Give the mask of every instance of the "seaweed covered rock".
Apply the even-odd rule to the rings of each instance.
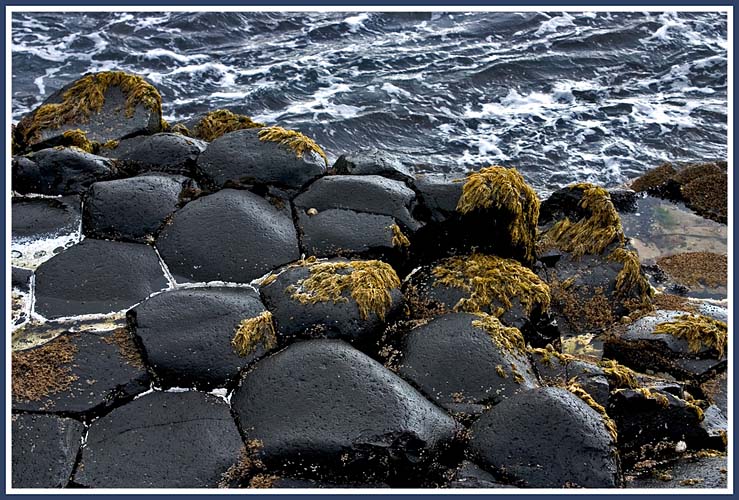
[[[86,141],[103,144],[135,135],[157,133],[161,127],[161,97],[157,89],[139,76],[119,71],[105,71],[97,73],[90,73],[60,89],[49,97],[37,108],[22,118],[16,129],[15,138],[21,146],[35,149],[69,143],[69,132],[78,130],[84,134]]]
[[[82,440],[84,428],[82,423],[76,420],[50,415],[18,414],[12,416],[12,488],[57,488],[64,487],[68,484]]]
[[[227,187],[235,185],[274,185],[285,188],[298,189],[323,173],[326,167],[325,153],[314,141],[297,132],[283,129],[279,127],[249,128],[230,132],[214,140],[198,158],[197,163],[200,172],[218,187]]]
[[[250,288],[238,287],[209,287],[170,290],[152,297],[128,312],[129,327],[138,340],[143,349],[149,366],[163,387],[196,387],[202,389],[227,386],[236,379],[240,371],[275,345],[274,331],[270,329],[271,321],[262,330],[252,323],[266,313],[257,293]],[[242,349],[232,341],[241,330],[247,344]]]
[[[312,340],[292,344],[286,349],[260,361],[244,377],[232,400],[240,427],[247,440],[258,440],[262,445],[259,457],[268,468],[299,473],[305,477],[316,479],[330,478],[359,479],[363,481],[407,481],[411,475],[418,474],[425,479],[433,475],[434,462],[451,442],[460,428],[451,417],[427,400],[407,383],[372,359],[340,340]]]
[[[722,298],[727,296],[728,270],[728,259],[726,254],[719,254],[711,252],[702,251],[698,252],[686,252],[663,256],[657,259],[656,264],[665,274],[665,288],[679,286],[689,290],[690,297],[699,297]]]
[[[626,480],[625,488],[680,488],[701,489],[706,488],[727,489],[727,473],[728,467],[726,454],[716,453],[699,453],[686,457],[660,464],[646,473]]]
[[[324,177],[312,183],[307,190],[294,199],[303,249],[306,254],[321,257],[340,255],[387,256],[397,256],[409,246],[410,242],[406,234],[420,228],[420,223],[413,218],[410,213],[415,202],[415,193],[402,182],[374,175],[359,176],[332,176]]]
[[[181,123],[176,124],[170,129],[175,133],[211,142],[227,133],[239,130],[265,127],[265,124],[253,121],[249,116],[238,114],[226,109],[218,109],[193,118]]]
[[[83,487],[104,488],[174,488],[185,487],[194,488],[215,487],[238,455],[242,442],[226,402],[214,396],[193,391],[172,393],[154,392],[116,409],[91,424],[74,482]]]
[[[103,332],[65,333],[42,345],[25,350],[12,352],[12,394],[14,410],[41,411],[93,417],[110,408],[128,400],[149,389],[149,378],[138,350],[129,334],[124,328]]]
[[[187,177],[164,174],[145,174],[141,176],[95,183],[91,186],[85,199],[83,218],[83,231],[87,237],[138,242],[153,242],[156,234],[166,221],[180,205],[186,203],[197,191],[197,184]]]
[[[353,260],[335,259],[324,261],[309,259],[288,266],[275,276],[268,278],[260,289],[262,299],[266,307],[272,314],[279,344],[296,337],[307,338],[341,338],[364,345],[380,332],[386,321],[397,314],[403,302],[403,297],[399,289],[400,281],[392,267],[385,263],[374,260]]]
[[[332,166],[331,173],[342,175],[377,175],[391,179],[406,182],[412,182],[414,178],[412,173],[396,158],[383,151],[376,148],[366,148],[341,155]]]
[[[668,372],[681,379],[696,379],[704,381],[715,373],[726,370],[726,353],[728,334],[728,328],[726,323],[705,316],[678,311],[658,311],[652,314],[641,318],[624,328],[618,329],[607,337],[604,352],[607,356],[642,370],[658,370]]]
[[[471,427],[470,449],[477,463],[492,472],[498,472],[526,487],[562,487],[569,486],[592,487],[617,487],[619,482],[619,471],[614,440],[600,414],[579,398],[565,389],[546,387],[524,392],[502,402],[483,414]]]
[[[495,317],[483,314],[453,313],[440,316],[425,324],[410,331],[403,340],[402,359],[397,371],[399,375],[410,381],[433,401],[454,414],[462,416],[475,416],[486,408],[518,393],[539,386],[527,357],[524,339],[517,329],[503,326]]]
[[[36,271],[35,311],[49,319],[75,315],[115,312],[126,308],[167,287],[168,283],[154,249],[147,245],[87,239],[42,263]]]
[[[427,317],[442,311],[484,312],[498,317],[505,325],[517,328],[526,335],[533,334],[534,327],[548,309],[550,301],[549,288],[536,274],[515,260],[477,253],[441,259],[430,265],[419,268],[405,281],[403,290],[410,303],[411,313],[416,317]]]
[[[177,281],[221,281],[247,283],[284,264],[298,259],[299,254],[297,237],[290,213],[285,207],[279,208],[257,195],[247,191],[224,189],[214,194],[197,199],[176,212],[171,221],[160,233],[156,242],[157,248]]]
[[[160,133],[148,136],[138,136],[122,140],[118,143],[99,150],[98,154],[110,158],[116,159],[127,164],[130,170],[141,171],[153,171],[192,176],[197,176],[196,161],[199,156],[207,147],[207,143],[200,140],[173,133]]]
[[[49,195],[82,194],[94,182],[110,179],[124,175],[120,169],[112,160],[86,152],[77,148],[64,148],[60,147],[40,150],[25,157],[15,157],[12,164],[12,188],[19,193],[35,193]]]

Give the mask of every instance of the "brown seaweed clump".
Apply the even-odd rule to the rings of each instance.
[[[292,285],[286,290],[291,294],[292,298],[304,304],[323,302],[344,302],[348,300],[344,295],[347,291],[357,304],[362,320],[368,320],[370,312],[374,312],[382,321],[393,302],[389,290],[400,287],[400,280],[392,267],[386,263],[376,260],[357,261],[323,262],[310,262],[306,263],[310,271],[309,277],[299,281],[296,285]]]
[[[686,201],[688,206],[701,216],[714,220],[721,223],[727,223],[728,203],[728,191],[727,176],[724,172],[696,179],[687,184],[681,186],[681,192]]]
[[[263,441],[252,439],[246,442],[244,446],[240,449],[239,457],[236,462],[227,469],[222,475],[221,479],[218,484],[218,488],[227,488],[238,485],[246,480],[252,474],[256,471],[264,469],[264,464],[258,457],[259,452],[263,449]]]
[[[642,192],[657,189],[664,186],[673,179],[676,171],[670,163],[665,163],[651,170],[650,170],[632,182],[630,188],[637,192]]]
[[[570,392],[579,398],[598,413],[601,417],[605,426],[611,437],[613,442],[616,443],[618,435],[617,428],[615,422],[607,413],[604,407],[594,400],[591,395],[578,384],[573,381],[566,387]]]
[[[711,287],[726,286],[728,274],[728,260],[726,255],[707,252],[688,252],[665,257],[657,259],[657,265],[665,271],[679,283],[690,286],[703,285]]]
[[[684,297],[666,293],[657,293],[652,300],[653,306],[657,309],[683,311],[694,313],[698,312],[697,308]]]
[[[728,330],[726,323],[705,316],[685,314],[670,322],[659,323],[655,328],[654,334],[668,334],[678,338],[682,338],[687,341],[691,352],[696,353],[705,347],[714,349],[720,357],[724,356],[727,344]]]
[[[432,273],[436,281],[444,286],[462,289],[468,296],[460,300],[453,308],[458,311],[479,312],[489,307],[496,301],[506,308],[512,307],[512,299],[517,298],[525,311],[529,314],[536,307],[545,312],[550,306],[550,288],[535,273],[515,260],[477,253],[471,255],[451,257],[442,260],[433,268]],[[499,307],[497,311],[491,311],[497,317],[506,311]]]
[[[322,148],[312,139],[299,132],[292,130],[288,130],[278,126],[272,126],[261,129],[257,135],[261,141],[275,142],[286,146],[292,150],[298,158],[302,158],[306,152],[310,151],[320,156],[328,167],[328,160],[326,155]]]
[[[636,377],[636,373],[628,367],[621,364],[614,360],[602,360],[599,364],[613,387],[623,388],[623,387],[635,389],[635,388],[640,387]]]
[[[616,242],[624,244],[625,238],[620,218],[611,200],[610,195],[605,189],[588,183],[581,183],[570,186],[571,190],[582,190],[582,196],[578,206],[590,214],[574,222],[566,217],[552,226],[542,237],[542,248],[555,247],[570,253],[576,258],[586,254],[601,254],[607,247]]]
[[[118,87],[126,98],[125,107],[125,117],[132,117],[137,106],[141,104],[146,108],[161,116],[161,97],[157,89],[139,76],[119,71],[106,71],[87,75],[79,79],[62,94],[61,102],[41,105],[31,116],[23,119],[19,125],[19,130],[25,144],[34,139],[38,139],[42,130],[59,128],[66,123],[87,122],[92,114],[100,111],[105,103],[105,95],[109,88]]]
[[[523,335],[517,328],[504,326],[497,317],[483,313],[476,313],[478,318],[471,322],[472,326],[485,330],[491,338],[495,344],[499,346],[502,350],[510,352],[525,352],[526,347]]]
[[[80,129],[76,129],[63,132],[63,136],[68,146],[74,146],[88,153],[95,153],[100,147],[99,143],[90,141],[88,139],[85,132]]]
[[[401,229],[397,224],[392,224],[390,228],[393,234],[391,242],[393,247],[402,248],[406,248],[410,247],[410,241],[407,236],[403,233]]]
[[[260,128],[265,126],[265,124],[253,121],[251,118],[245,115],[236,114],[226,109],[220,109],[208,113],[196,124],[193,131],[195,136],[206,141],[210,142],[224,134],[238,130],[253,128]],[[189,135],[189,131],[184,126],[180,125],[176,132],[182,133],[187,131],[184,135]]]
[[[63,335],[58,338],[39,347],[23,351],[13,351],[12,356],[12,393],[15,398],[26,401],[37,401],[56,393],[66,391],[79,377],[72,373],[72,366],[78,350],[70,335]]]
[[[635,252],[627,250],[623,248],[616,248],[608,257],[609,260],[616,261],[622,264],[623,266],[616,279],[616,292],[620,299],[626,299],[627,304],[629,311],[642,310],[649,311],[653,309],[651,299],[654,294],[652,288],[647,279],[641,272],[641,266],[638,256]]]
[[[469,174],[463,187],[463,191],[456,208],[459,213],[464,214],[487,209],[494,207],[511,215],[512,219],[508,226],[512,244],[524,247],[526,261],[532,264],[535,258],[536,229],[539,216],[540,202],[536,193],[525,181],[519,172],[514,168],[509,169],[499,166],[491,166]]]
[[[270,350],[276,347],[277,341],[272,315],[268,310],[255,317],[246,319],[241,321],[236,330],[236,334],[232,340],[232,344],[240,356],[246,356],[255,351],[260,342],[266,350]]]

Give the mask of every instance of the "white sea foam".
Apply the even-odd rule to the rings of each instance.
[[[369,13],[361,13],[357,15],[345,18],[343,22],[349,26],[349,32],[355,33],[364,26],[364,22],[369,19]]]
[[[173,59],[179,62],[186,63],[207,60],[211,57],[207,55],[203,54],[183,55],[168,49],[157,48],[148,50],[143,55],[143,57],[149,59],[154,59],[163,57]]]

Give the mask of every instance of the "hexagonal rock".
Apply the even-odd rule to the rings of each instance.
[[[245,358],[238,355],[231,342],[241,321],[258,316],[265,311],[257,293],[252,289],[240,287],[189,288],[169,290],[148,299],[128,312],[129,325],[144,350],[147,362],[164,387],[176,386],[206,388],[223,387],[235,380],[242,369],[263,355],[274,339],[256,338],[251,352]]]
[[[386,288],[389,299],[383,318],[371,309],[364,317],[356,300],[352,296],[350,288],[343,289],[335,301],[327,296],[322,300],[318,300],[320,293],[315,295],[316,300],[311,300],[306,296],[297,294],[313,273],[321,273],[326,279],[356,272],[350,263],[355,262],[363,263],[372,262],[379,270],[388,269],[386,264],[375,261],[348,261],[341,258],[318,262],[310,262],[302,261],[288,266],[280,271],[272,281],[260,288],[262,300],[266,307],[272,314],[279,343],[283,344],[295,338],[342,338],[360,345],[367,345],[383,328],[387,320],[397,314],[403,302],[403,297],[397,286]],[[351,268],[332,270],[331,266],[343,266],[348,264]]]
[[[418,174],[414,182],[414,187],[419,194],[419,200],[422,207],[428,218],[433,222],[443,222],[457,217],[457,213],[456,208],[463,191],[464,179],[464,175],[424,173],[425,174]]]
[[[81,442],[84,429],[83,424],[76,420],[51,415],[29,414],[14,414],[12,418],[12,487],[17,488],[56,488],[65,487],[69,481]]]
[[[212,395],[189,391],[175,393],[153,392],[116,409],[91,424],[79,467],[74,478],[75,483],[85,487],[110,488],[200,488],[217,486],[222,476],[239,457],[239,451],[243,444],[226,402]]]
[[[12,185],[14,190],[20,193],[36,193],[50,195],[82,194],[93,182],[118,177],[122,173],[116,164],[109,159],[74,148],[53,148],[38,151],[26,157],[15,157],[12,167]]]
[[[164,174],[146,174],[141,176],[95,183],[91,186],[85,199],[83,219],[83,231],[88,237],[139,242],[153,241],[154,237],[166,220],[182,204],[188,201],[197,191],[197,184],[187,177]]]
[[[106,157],[118,159],[129,164],[139,170],[147,170],[191,176],[196,173],[196,161],[198,157],[207,147],[207,142],[173,133],[159,133],[148,136],[138,136],[122,140],[115,148],[101,148],[99,154]]]
[[[298,189],[323,173],[325,169],[325,164],[322,158],[309,151],[299,158],[289,147],[274,142],[262,141],[258,138],[259,128],[252,128],[234,131],[215,139],[199,157],[197,163],[199,170],[217,186],[222,187],[232,184],[263,184],[276,185],[287,188]]]
[[[13,197],[12,202],[12,239],[20,242],[31,239],[45,238],[70,234],[78,231],[81,220],[80,199],[77,195],[58,198],[25,198]]]
[[[307,472],[319,479],[324,474],[347,478],[356,477],[366,481],[383,480],[392,475],[403,477],[416,466],[427,466],[426,471],[430,471],[434,460],[453,439],[460,428],[451,417],[427,400],[407,383],[375,361],[340,340],[313,340],[294,343],[284,350],[260,361],[244,377],[232,400],[239,424],[247,439],[259,440],[263,444],[259,456],[268,467]]]
[[[22,351],[15,351],[12,356],[13,408],[19,410],[57,412],[72,415],[94,416],[105,410],[148,390],[150,379],[145,369],[138,350],[125,328],[99,333],[90,332],[75,334],[65,333],[42,345]]]
[[[435,402],[451,412],[472,415],[481,413],[487,405],[495,404],[520,392],[528,390],[539,385],[524,350],[510,349],[500,343],[496,336],[488,332],[478,316],[467,313],[454,313],[438,317],[426,324],[412,329],[404,339],[403,356],[398,371],[400,376],[410,381]],[[462,371],[459,366],[466,366]]]
[[[344,175],[379,175],[391,179],[407,182],[412,182],[414,179],[413,174],[396,158],[383,151],[376,148],[367,148],[342,155],[337,159],[332,168],[332,173]]]
[[[276,207],[264,199],[250,192],[225,189],[216,193],[193,201],[178,211],[174,216],[171,223],[162,230],[157,240],[157,247],[177,281],[221,281],[247,283],[282,265],[299,258],[297,235],[288,209]]]
[[[614,443],[599,414],[576,396],[562,388],[546,387],[524,392],[502,402],[483,414],[471,427],[470,450],[480,465],[492,471],[504,472],[508,477],[520,481],[522,486],[559,488],[568,485],[576,485],[582,487],[614,487],[618,485],[619,470]]]
[[[43,263],[36,271],[36,312],[49,319],[68,316],[119,311],[131,306],[147,297],[152,293],[166,288],[168,284],[155,251],[152,247],[139,244],[87,239]]]

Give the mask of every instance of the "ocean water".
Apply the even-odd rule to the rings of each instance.
[[[17,120],[58,88],[91,71],[123,70],[144,75],[161,90],[165,118],[172,122],[224,106],[262,121],[297,129],[315,138],[332,159],[359,147],[374,146],[396,154],[405,164],[422,171],[463,172],[492,164],[518,167],[539,192],[546,193],[577,180],[614,186],[665,161],[725,159],[727,152],[727,21],[724,13],[609,13],[603,12],[481,13],[151,13],[16,13],[12,18],[13,120]]]

